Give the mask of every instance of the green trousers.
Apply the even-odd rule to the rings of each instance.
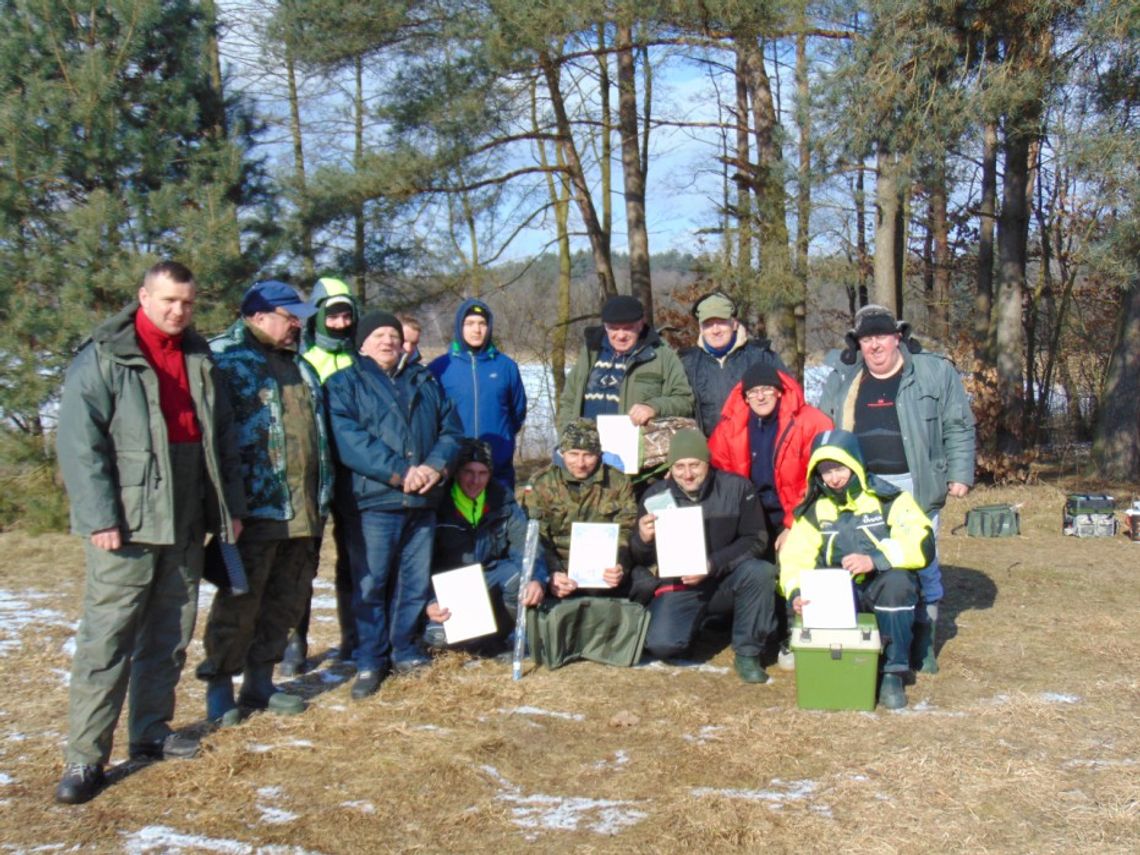
[[[130,686],[128,729],[131,744],[162,741],[169,733],[175,706],[175,693],[196,619],[198,588],[203,566],[204,518],[203,492],[206,476],[199,444],[175,444],[170,446],[177,543],[167,546],[129,543],[114,551],[101,550],[86,542],[86,581],[82,619],[78,629],[69,690],[67,763],[107,763],[111,754],[113,733]]]
[[[243,536],[239,541],[239,548],[251,591],[238,597],[220,589],[213,602],[205,631],[206,659],[197,667],[197,676],[202,679],[238,674],[248,666],[281,662],[290,631],[297,625],[309,600],[317,567],[319,538],[305,537],[270,540],[248,540]]]

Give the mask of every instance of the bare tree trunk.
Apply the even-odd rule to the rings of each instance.
[[[606,42],[606,25],[600,22],[597,26],[597,57],[599,68],[599,89],[601,129],[599,166],[601,178],[602,231],[607,235],[612,234],[612,122],[609,65],[609,51]]]
[[[1134,282],[1123,296],[1115,344],[1100,399],[1101,406],[1094,439],[1094,455],[1105,477],[1118,480],[1133,481],[1140,477],[1140,282]]]
[[[284,46],[290,116],[290,132],[294,163],[294,179],[299,199],[303,206],[307,187],[306,172],[298,91],[296,82],[295,63],[290,45],[287,41]],[[303,276],[306,282],[311,282],[315,275],[311,228],[302,212],[299,225]]]
[[[856,243],[859,278],[859,289],[857,305],[853,300],[850,308],[853,321],[856,310],[870,302],[870,285],[873,275],[873,263],[870,257],[866,238],[867,232],[866,213],[865,164],[861,163],[857,167],[854,198],[857,235]]]
[[[775,323],[769,323],[768,332],[778,353],[788,366],[796,364],[796,321],[793,308],[796,285],[791,266],[784,189],[781,173],[782,157],[777,138],[778,118],[760,43],[753,37],[744,37],[737,41],[738,50],[744,52],[747,84],[752,105],[753,128],[757,149],[757,165],[755,174],[762,281]]]
[[[573,189],[576,202],[590,241],[598,283],[598,306],[617,294],[610,252],[610,235],[601,229],[580,158],[574,143],[571,125],[560,88],[560,70],[553,57],[546,50],[539,54],[539,64],[547,84],[557,127],[560,145]]]
[[[1001,211],[997,230],[999,271],[995,303],[995,353],[999,392],[1003,405],[998,430],[998,450],[1005,453],[1017,453],[1022,447],[1021,425],[1024,404],[1023,335],[1023,303],[1025,288],[1026,256],[1029,213],[1027,204],[1029,140],[1024,132],[1009,131],[1004,146],[1004,174]]]
[[[983,147],[981,181],[981,195],[979,209],[979,233],[978,262],[974,308],[974,328],[975,352],[979,360],[990,365],[993,353],[993,333],[992,326],[993,304],[994,240],[996,217],[998,135],[996,122],[988,122],[983,129]]]
[[[797,284],[793,308],[795,323],[795,364],[790,366],[802,383],[806,354],[806,323],[809,262],[812,172],[811,165],[811,111],[808,66],[806,51],[806,22],[801,10],[795,44],[796,57],[795,76],[797,97],[796,116],[799,127],[796,253],[795,275]]]
[[[746,80],[746,64],[743,53],[738,49],[736,53],[736,171],[734,177],[737,193],[736,211],[738,227],[737,265],[739,281],[750,282],[753,278],[753,240],[751,195],[753,183],[753,168],[750,161],[749,114],[748,91]],[[744,294],[744,316],[751,321],[757,303],[750,287]]]
[[[899,250],[902,239],[900,225],[903,213],[902,194],[902,163],[895,153],[880,150],[877,159],[875,251],[874,256],[874,282],[873,301],[890,309],[899,318],[903,309],[900,298],[902,271],[899,262]]]
[[[366,285],[365,236],[365,210],[363,201],[356,205],[354,215],[353,267],[355,291],[361,309],[367,304]],[[363,79],[363,58],[357,55],[354,59],[355,86],[354,95],[354,168],[358,173],[363,170],[364,150],[364,113],[365,109]]]
[[[618,24],[616,31],[619,101],[619,125],[624,183],[629,255],[631,292],[645,307],[646,319],[651,325],[653,320],[653,299],[651,287],[649,245],[645,214],[645,171],[639,146],[639,126],[634,57],[632,43],[632,31],[628,25]]]
[[[952,264],[949,233],[947,173],[945,167],[945,156],[941,153],[934,168],[930,188],[930,237],[932,242],[930,303],[927,308],[930,328],[941,341],[950,344],[950,284]]]

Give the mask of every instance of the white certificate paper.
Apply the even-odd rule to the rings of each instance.
[[[634,424],[627,415],[600,415],[596,419],[600,442],[603,452],[608,452],[618,457],[622,465],[622,471],[626,474],[636,474],[639,470],[640,446],[640,428]]]
[[[609,588],[603,577],[603,570],[616,566],[619,534],[619,525],[615,523],[588,523],[572,522],[568,575],[582,588]]]
[[[432,581],[439,606],[450,610],[451,616],[442,623],[447,643],[451,644],[495,633],[497,628],[481,565],[476,564],[432,575]]]
[[[857,626],[851,575],[848,571],[841,569],[814,569],[800,575],[800,596],[807,602],[802,611],[802,624],[804,628],[853,628]]]
[[[657,519],[654,524],[658,566],[658,577],[663,578],[675,578],[683,576],[707,575],[707,558],[703,517],[700,507],[672,508],[655,511]]]

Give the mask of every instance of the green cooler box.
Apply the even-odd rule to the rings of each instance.
[[[797,706],[802,709],[871,711],[875,709],[878,665],[881,643],[874,614],[858,614],[856,628],[842,629],[804,629],[798,618],[792,631],[791,648],[795,655]]]

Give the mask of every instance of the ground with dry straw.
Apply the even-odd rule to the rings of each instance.
[[[125,762],[125,735],[117,735],[111,786],[85,807],[56,806],[50,798],[62,764],[70,649],[82,595],[82,553],[76,538],[0,534],[0,806],[0,843],[5,851],[78,848],[83,851],[272,853],[407,852],[557,851],[980,852],[1135,852],[1140,842],[1140,686],[1140,546],[1123,538],[1077,540],[1059,534],[1063,492],[1052,486],[977,491],[946,511],[941,542],[947,591],[940,637],[942,671],[909,687],[910,709],[896,713],[814,712],[796,709],[794,676],[774,670],[771,686],[745,686],[734,676],[724,636],[702,645],[696,662],[621,670],[584,662],[511,681],[508,666],[450,653],[424,675],[388,680],[375,698],[355,703],[348,698],[351,670],[323,658],[316,670],[289,685],[309,698],[308,712],[294,718],[252,717],[239,727],[208,735],[198,760],[137,766]],[[1023,537],[983,541],[952,532],[970,505],[1022,502]],[[314,604],[314,653],[319,659],[337,636],[327,551]],[[200,731],[204,691],[191,672],[203,652],[195,640],[179,695],[177,726]]]

